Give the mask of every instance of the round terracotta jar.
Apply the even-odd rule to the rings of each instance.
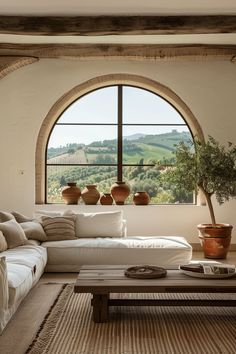
[[[127,198],[130,194],[130,188],[125,182],[121,181],[116,181],[111,187],[111,194],[117,205],[124,205],[124,203]]]
[[[102,193],[100,199],[100,204],[103,205],[112,205],[113,203],[113,199],[110,193]]]
[[[85,204],[89,205],[93,205],[97,204],[97,203],[100,198],[100,194],[97,189],[97,185],[87,185],[82,191],[81,196]]]
[[[67,205],[78,204],[78,201],[81,195],[81,191],[79,187],[77,187],[75,182],[69,182],[66,187],[63,188],[62,193],[62,197]]]
[[[135,205],[148,205],[150,202],[150,197],[148,193],[144,191],[139,191],[134,194],[133,201]]]

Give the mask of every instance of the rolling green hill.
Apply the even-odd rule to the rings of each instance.
[[[123,163],[135,164],[139,163],[140,159],[143,158],[145,164],[149,160],[160,160],[163,158],[170,158],[175,145],[180,141],[188,142],[191,138],[190,133],[186,132],[178,132],[174,130],[172,132],[158,135],[152,135],[134,134],[139,137],[130,139],[126,137],[123,142]],[[116,140],[110,140],[108,141],[102,141],[94,142],[88,145],[76,144],[77,143],[70,144],[56,148],[49,148],[47,154],[48,158],[47,162],[54,164],[99,163],[116,163],[116,157],[117,151],[116,144]],[[101,157],[101,155],[106,156],[107,160]]]
[[[76,144],[77,143],[70,144],[56,148],[48,148],[48,158],[47,163],[53,165],[47,167],[47,178],[48,202],[62,202],[61,195],[62,188],[70,181],[76,182],[82,188],[88,184],[97,184],[99,191],[108,192],[110,187],[117,178],[117,173],[116,166],[106,166],[103,164],[112,165],[117,163],[117,145],[116,140],[101,141],[95,142],[88,145]],[[160,178],[161,174],[157,162],[162,161],[169,162],[173,161],[172,153],[177,143],[181,141],[188,142],[191,137],[189,133],[185,132],[178,132],[174,130],[170,133],[155,135],[150,135],[136,134],[128,139],[126,137],[123,141],[123,163],[134,165],[132,166],[123,167],[123,176],[129,183],[133,192],[140,190],[146,190],[152,197],[155,202],[172,202],[179,201],[179,197],[173,197],[173,191],[163,188]],[[99,166],[86,166],[86,164],[96,164]],[[74,166],[77,164],[85,164],[85,166]],[[154,166],[143,166],[146,164],[151,164]],[[185,199],[190,197],[183,196]]]

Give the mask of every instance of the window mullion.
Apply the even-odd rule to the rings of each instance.
[[[123,149],[123,145],[122,147],[123,142],[122,137],[122,127],[123,119],[122,115],[123,107],[123,88],[120,84],[118,87],[118,132],[117,130],[118,137],[117,142],[118,140],[118,159],[117,164],[118,162],[117,169],[118,167],[117,173],[118,181],[122,181],[122,164],[123,156],[122,158]]]

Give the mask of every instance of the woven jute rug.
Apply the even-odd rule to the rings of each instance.
[[[202,307],[160,307],[156,306],[148,307],[110,307],[109,323],[96,324],[92,321],[91,294],[73,294],[73,284],[64,285],[58,297],[43,322],[35,338],[27,350],[26,354],[42,354],[46,353],[55,354],[221,354],[230,354],[235,353],[236,343],[236,309],[231,307],[224,308]],[[169,298],[189,299],[191,295],[183,295],[171,294]],[[166,298],[166,294],[149,294],[147,298]],[[218,297],[222,294],[216,294],[204,298]],[[126,298],[131,298],[135,294],[125,294]],[[191,298],[200,296],[192,293]],[[147,295],[139,294],[140,299]],[[234,294],[228,297],[233,298]]]

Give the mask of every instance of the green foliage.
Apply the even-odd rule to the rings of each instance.
[[[115,164],[116,162],[115,158],[111,155],[105,154],[101,154],[103,155],[95,155],[97,156],[93,159],[92,163],[107,164]]]
[[[189,192],[200,189],[204,194],[206,198],[210,212],[213,224],[215,224],[215,218],[211,200],[211,196],[214,194],[219,204],[221,204],[233,197],[236,197],[236,146],[228,142],[228,146],[220,145],[213,137],[209,136],[208,142],[204,143],[197,141],[188,144],[181,142],[178,144],[174,153],[176,162],[175,168],[167,170],[167,171],[163,176],[166,181],[176,186],[180,191],[184,185],[185,190]]]
[[[75,149],[73,148],[69,148],[71,149],[68,149],[67,153],[70,154],[74,154],[75,153]]]
[[[73,181],[82,189],[88,184],[97,184],[99,192],[108,192],[114,181],[117,180],[117,168],[114,166],[104,166],[104,164],[115,164],[117,161],[117,139],[112,140],[95,141],[88,145],[75,143],[68,144],[57,148],[49,148],[47,153],[48,157],[48,163],[55,164],[55,166],[47,166],[47,188],[48,202],[62,202],[61,195],[61,190],[68,182]],[[173,186],[168,184],[164,185],[161,180],[162,174],[157,164],[157,161],[164,165],[172,165],[174,162],[174,158],[171,153],[176,142],[181,140],[186,141],[190,138],[189,132],[181,132],[173,131],[165,134],[139,136],[131,140],[124,139],[123,148],[123,163],[132,164],[137,166],[123,166],[123,180],[128,181],[130,185],[132,194],[136,192],[140,190],[145,190],[152,198],[152,203],[161,203],[192,202],[192,193],[187,194],[183,192],[178,194],[178,190]],[[68,166],[76,163],[100,164],[102,166]],[[132,203],[132,195],[128,201]],[[144,166],[149,164],[154,166]],[[63,164],[69,164],[64,167]]]

